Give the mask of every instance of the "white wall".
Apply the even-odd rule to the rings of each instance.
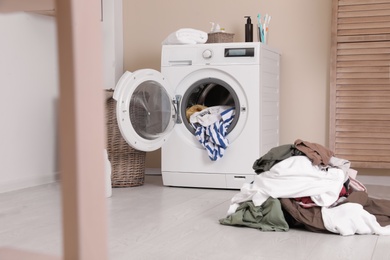
[[[104,89],[111,89],[115,88],[116,83],[123,74],[123,25],[122,21],[123,17],[122,6],[122,0],[103,0],[103,15],[102,32],[104,48]]]
[[[29,13],[0,13],[0,84],[1,88],[0,117],[1,121],[0,134],[1,138],[0,153],[0,193],[51,182],[57,179],[58,175],[57,155],[57,107],[59,95],[56,21],[55,17]],[[102,34],[104,46],[104,89],[114,88],[116,83],[123,72],[123,47],[122,0],[103,0],[103,11]]]
[[[56,37],[56,31],[55,18],[46,16],[23,13],[15,13],[13,14],[0,14],[0,75],[1,97],[0,107],[1,121],[0,134],[1,138],[0,153],[0,192],[12,190],[49,182],[54,180],[57,172],[56,133],[56,108],[58,100],[58,83]]]

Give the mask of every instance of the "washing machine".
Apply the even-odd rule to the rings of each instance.
[[[161,148],[161,172],[164,185],[169,186],[240,189],[244,183],[253,181],[255,174],[252,168],[254,161],[279,144],[279,97],[280,53],[266,45],[256,42],[249,43],[222,43],[187,45],[166,45],[162,46],[161,71],[144,69],[133,72],[125,72],[118,82],[113,96],[117,103],[116,115],[121,133],[128,144],[138,150],[151,151]],[[227,130],[229,145],[220,159],[215,161],[210,159],[207,152],[195,136],[195,129],[186,116],[186,110],[195,105],[202,105],[207,107],[220,106],[231,106],[234,111],[234,118]]]

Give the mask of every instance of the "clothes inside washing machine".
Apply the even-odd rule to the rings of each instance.
[[[231,107],[236,110],[235,117],[228,129],[228,133],[233,129],[237,122],[239,115],[238,110],[240,106],[238,98],[236,94],[232,88],[226,83],[218,79],[209,78],[197,82],[190,87],[187,91],[183,97],[182,102],[182,114],[185,119],[183,117],[183,121],[189,131],[191,131],[194,135],[195,130],[190,121],[190,116],[195,113],[203,110],[210,107],[220,106],[227,107]]]
[[[205,148],[209,158],[213,161],[221,159],[229,145],[228,134],[234,127],[238,119],[239,113],[236,113],[236,107],[239,108],[238,99],[232,88],[224,82],[216,79],[209,79],[194,84],[189,88],[186,94],[183,98],[182,108],[185,108],[186,119],[183,119],[185,125],[194,135],[203,148]]]
[[[234,101],[231,94],[227,89],[222,86],[215,83],[210,83],[208,84],[203,84],[195,88],[188,99],[186,111],[186,117],[188,121],[190,117],[193,113],[198,112],[208,107],[220,105],[225,106],[234,106]]]

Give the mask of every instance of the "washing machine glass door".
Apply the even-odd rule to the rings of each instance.
[[[132,72],[125,72],[117,83],[113,97],[117,101],[116,114],[119,128],[124,139],[134,148],[141,151],[152,151],[161,147],[169,136],[175,124],[176,116],[173,95],[169,91],[168,84],[160,72],[150,69],[145,69]]]

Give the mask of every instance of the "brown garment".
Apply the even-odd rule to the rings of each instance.
[[[305,141],[300,140],[302,139],[297,139],[294,143],[296,149],[297,149],[303,153],[311,160],[313,165],[328,165],[330,160],[330,159],[334,154],[332,151],[319,144]]]
[[[302,226],[309,231],[331,233],[326,229],[324,225],[321,211],[321,207],[317,206],[309,208],[304,208],[299,205],[294,199],[286,198],[281,198],[280,201],[283,209],[285,213],[288,213],[285,217],[287,221],[291,228],[296,227]],[[290,215],[293,219],[289,218]]]

